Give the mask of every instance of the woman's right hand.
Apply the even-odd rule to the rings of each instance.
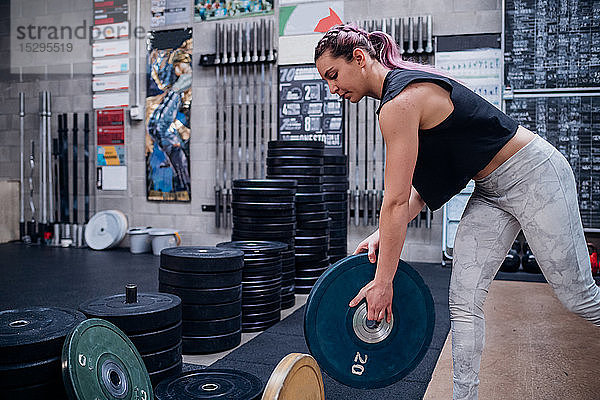
[[[362,252],[367,252],[368,258],[371,263],[376,263],[377,259],[375,252],[376,252],[379,246],[379,229],[362,241],[357,247],[353,254],[354,255],[358,254]]]

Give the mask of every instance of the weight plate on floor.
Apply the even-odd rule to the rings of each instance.
[[[23,362],[39,360],[55,357],[60,354],[65,337],[77,324],[86,319],[84,314],[76,310],[52,307],[32,307],[0,311],[0,364],[7,364],[17,362]]]
[[[165,284],[170,286],[183,287],[198,289],[205,289],[227,287],[237,286],[241,281],[242,274],[242,270],[217,273],[213,274],[205,273],[190,273],[174,271],[159,267],[159,283]]]
[[[263,304],[281,300],[282,291],[280,287],[278,290],[271,293],[263,296],[253,297],[244,298],[244,303],[246,306]]]
[[[324,194],[322,193],[297,193],[295,196],[295,200],[297,204],[300,203],[320,203],[324,202]]]
[[[347,213],[348,208],[348,204],[347,200],[342,202],[326,202],[326,209],[331,212],[337,212],[335,211]]]
[[[327,257],[327,252],[323,257],[322,253],[316,254],[305,254],[298,252],[295,256],[295,264],[297,265],[301,265],[313,263],[313,264],[319,262],[323,260]]]
[[[182,309],[182,318],[185,320],[211,320],[221,318],[233,317],[241,313],[241,309],[242,299],[236,301],[227,303],[211,305],[205,305],[183,304]]]
[[[287,202],[272,203],[266,202],[232,202],[232,208],[234,211],[239,210],[264,211],[274,211],[293,210],[295,207],[294,200],[292,199]],[[267,215],[266,213],[262,215]]]
[[[296,140],[272,140],[268,142],[268,149],[289,148],[303,148],[322,149],[326,148],[323,141]]]
[[[323,184],[323,191],[326,192],[340,192],[344,193],[345,196],[349,187],[349,183],[347,182],[343,182],[345,183],[329,183]]]
[[[8,364],[0,364],[0,392],[5,388],[14,388],[23,386],[40,384],[54,380],[60,380],[61,358],[58,356],[52,358],[21,363],[20,362]]]
[[[243,268],[243,252],[236,250],[226,249],[209,246],[181,246],[164,249],[161,253],[160,258],[160,266],[170,270],[184,272],[217,273],[228,271],[235,271]]]
[[[344,259],[346,256],[346,254],[341,255],[343,254],[336,255],[330,254],[329,256],[331,264],[335,263],[340,260]]]
[[[232,201],[236,204],[249,202],[250,203],[259,202],[271,204],[284,203],[293,203],[295,199],[295,195],[283,196],[275,196],[269,197],[265,196],[257,197],[259,196],[235,195],[234,194]]]
[[[302,215],[304,214],[318,212],[327,211],[326,205],[323,201],[322,203],[307,203],[297,204],[296,210],[296,214],[298,215]]]
[[[292,175],[286,175],[282,173],[280,174],[271,174],[267,175],[267,178],[272,179],[292,179],[297,181],[298,185],[314,185],[323,183],[323,176]]]
[[[347,242],[346,238],[331,238],[330,236],[329,241],[330,247],[342,246],[346,246]]]
[[[2,388],[2,399],[19,400],[46,399],[66,399],[67,395],[65,391],[64,386],[61,379],[56,379],[49,382],[34,385],[30,384],[26,386],[11,388]],[[60,365],[59,368],[58,366],[60,376]]]
[[[324,388],[322,374],[316,360],[310,355],[298,353],[291,353],[286,356],[280,361],[271,374],[265,388],[262,400],[297,400],[302,399],[321,400],[325,400]]]
[[[326,254],[329,248],[328,244],[324,244],[322,245],[300,246],[296,245],[295,247],[299,254]]]
[[[288,231],[293,232],[296,228],[296,224],[294,223],[281,224],[271,223],[253,223],[255,224],[244,223],[233,221],[233,229],[238,230],[250,232],[254,231],[259,232],[282,231]]]
[[[148,371],[151,372],[160,371],[165,369],[180,362],[182,360],[181,339],[176,345],[169,348],[154,352],[155,353],[143,354],[141,355],[144,362]]]
[[[321,184],[318,184],[314,185],[299,185],[296,193],[320,193],[324,190],[323,189]]]
[[[320,277],[329,267],[329,265],[328,265],[324,267],[305,269],[298,269],[296,272],[296,278],[309,278]]]
[[[297,186],[297,182],[293,180],[273,179],[238,179],[233,181],[233,187],[236,188],[294,188]]]
[[[270,217],[266,216],[258,217],[242,217],[233,215],[233,220],[234,226],[236,223],[249,224],[284,224],[295,223],[296,219],[295,215],[288,217]]]
[[[347,252],[347,247],[346,245],[338,246],[331,246],[330,244],[329,251],[330,253],[335,254],[342,254]]]
[[[291,308],[295,306],[296,302],[295,301],[295,296],[293,293],[289,298],[285,298],[285,300],[282,296],[281,308],[282,310],[286,310]]]
[[[217,244],[217,247],[222,247],[240,250],[246,254],[280,255],[281,251],[288,249],[288,245],[284,243],[275,241],[232,241],[228,242],[224,242]]]
[[[256,236],[260,236],[264,240],[276,240],[280,237],[284,239],[290,239],[295,236],[295,232],[293,229],[289,230],[279,230],[263,231],[245,230],[235,227],[231,234],[239,235],[247,237],[252,237],[255,241],[260,239]]]
[[[320,246],[328,244],[329,240],[328,234],[323,236],[296,236],[295,239],[296,246]]]
[[[330,230],[329,234],[330,238],[346,238],[347,236],[347,228],[343,228],[345,229],[330,229]]]
[[[66,337],[62,353],[62,364],[63,380],[68,394],[71,399],[84,400],[92,400],[104,398],[142,398],[153,399],[152,385],[146,368],[140,355],[133,344],[123,332],[110,322],[93,318],[82,322]]]
[[[242,315],[260,313],[273,312],[280,309],[280,297],[274,300],[269,302],[252,304],[244,304],[242,307]]]
[[[312,221],[323,220],[327,220],[328,217],[329,219],[329,212],[326,210],[322,210],[320,211],[308,212],[298,213],[297,218],[298,222]]]
[[[336,192],[324,191],[323,193],[325,202],[341,202],[345,200],[347,195],[346,192]]]
[[[178,375],[182,372],[183,361],[181,361],[164,369],[159,371],[149,372],[150,379],[154,387],[161,382],[167,378]],[[193,365],[197,368],[205,368],[204,366],[198,365]]]
[[[323,175],[339,175],[346,176],[347,174],[347,169],[345,165],[325,165],[323,168]]]
[[[394,294],[392,309],[392,322],[388,324],[386,320],[372,325],[366,318],[367,307],[364,299],[358,306],[351,308],[347,305],[365,284],[373,279],[376,265],[369,262],[366,253],[349,257],[337,263],[321,276],[308,297],[305,313],[305,338],[311,353],[329,376],[348,386],[365,389],[382,388],[400,380],[416,367],[425,355],[432,338],[435,316],[432,296],[420,275],[405,262],[399,261],[393,282]]]
[[[256,268],[274,266],[281,263],[283,259],[280,255],[272,256],[264,256],[261,254],[249,254],[244,257],[244,269],[258,267]]]
[[[331,221],[329,226],[331,230],[332,229],[342,229],[347,228],[347,221],[345,220],[338,221],[340,220],[336,221]]]
[[[285,156],[275,156],[267,157],[266,162],[267,166],[323,166],[323,157],[311,157],[301,156],[287,155]]]
[[[329,230],[331,227],[331,222],[330,217],[326,219],[316,220],[306,220],[298,221],[297,227],[297,231],[312,230],[325,230],[325,229]]]
[[[310,177],[315,176],[319,177],[323,175],[323,166],[316,167],[318,166],[276,166],[278,167],[271,166],[267,166],[267,175],[288,176],[298,175],[303,176],[308,176]]]
[[[296,194],[295,185],[294,188],[265,187],[233,187],[232,192],[234,199],[238,196],[244,196],[264,198],[281,197],[292,196]]]
[[[323,157],[323,149],[301,148],[274,148],[267,150],[267,157],[289,156],[312,157]]]
[[[324,155],[324,160],[325,164],[334,165],[346,165],[347,163],[347,156],[345,155]]]
[[[347,218],[347,212],[343,211],[329,211],[329,217],[334,221],[341,221],[345,222]]]
[[[323,178],[323,183],[339,183],[348,182],[348,178],[347,175],[324,175]]]
[[[183,304],[193,304],[204,305],[217,304],[231,302],[241,299],[242,286],[241,284],[231,287],[227,287],[207,289],[198,289],[179,287],[167,285],[159,282],[159,291],[174,294],[181,298]]]
[[[241,328],[241,314],[233,317],[203,321],[201,320],[183,320],[183,336],[210,336],[224,334],[234,332]]]
[[[280,321],[280,318],[275,318],[273,319],[268,321],[256,322],[252,322],[242,323],[242,331],[245,333],[249,333],[260,332],[265,330],[274,325]]]
[[[181,400],[204,399],[251,400],[259,399],[262,393],[263,387],[262,381],[254,375],[241,371],[226,369],[208,369],[185,372],[177,376],[164,381],[158,384],[156,388],[155,395],[156,400]]]
[[[233,209],[232,213],[233,217],[265,218],[274,217],[294,217],[296,213],[295,208],[286,209],[278,210],[262,209],[260,207],[252,209]]]
[[[141,354],[146,354],[151,353],[174,346],[181,340],[182,330],[182,324],[180,320],[177,324],[155,331],[144,332],[135,334],[128,334],[129,338]]]
[[[79,306],[79,310],[85,314],[88,318],[102,318],[114,324],[127,333],[139,332],[155,330],[169,326],[174,324],[181,320],[181,299],[175,295],[162,293],[134,293],[135,297],[133,297],[132,302],[127,303],[127,294],[122,294],[98,298],[86,301]]]
[[[211,354],[220,352],[231,349],[239,345],[241,341],[241,329],[240,331],[220,335],[200,337],[201,336],[182,336],[182,344],[183,354]]]
[[[308,270],[318,268],[328,267],[330,265],[330,261],[329,257],[326,256],[326,257],[318,261],[309,263],[305,263],[305,264],[301,263],[297,266],[296,271],[304,270]]]

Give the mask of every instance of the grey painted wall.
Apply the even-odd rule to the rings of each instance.
[[[214,22],[194,23],[194,56],[192,134],[190,153],[191,159],[192,203],[151,203],[145,198],[144,122],[128,121],[126,127],[126,160],[128,168],[128,190],[115,192],[91,190],[96,194],[92,205],[96,211],[115,208],[122,210],[128,217],[131,226],[174,227],[180,231],[184,244],[209,245],[229,239],[230,231],[214,228],[214,214],[202,211],[202,204],[213,204],[214,166],[215,142],[214,138],[215,110],[213,105],[215,68],[201,68],[196,65],[200,54],[214,51]],[[77,62],[72,63],[73,74],[43,76],[44,69],[36,65],[31,68],[37,75],[14,76],[6,73],[9,43],[7,12],[0,12],[0,141],[0,179],[19,179],[19,146],[18,91],[25,91],[27,100],[26,143],[32,139],[37,140],[39,123],[37,95],[40,90],[52,91],[54,112],[91,112],[91,46],[79,55]],[[435,35],[447,35],[501,32],[502,0],[345,0],[345,20],[433,14]],[[403,257],[410,261],[439,261],[441,252],[441,212],[434,213],[433,228],[409,228]],[[37,13],[58,16],[68,11],[77,16],[61,23],[79,24],[83,18],[92,19],[92,0],[36,0],[44,6],[38,8]],[[360,240],[373,231],[373,227],[349,227],[348,249],[352,250]],[[151,0],[142,0],[142,25],[148,30]],[[134,92],[135,76],[131,73],[131,103],[135,101]],[[129,4],[131,18],[135,17],[135,1]],[[7,0],[0,1],[0,11],[7,11]],[[145,51],[140,58],[141,70],[145,71]],[[145,96],[145,82],[142,76],[142,103]],[[131,53],[133,58],[134,39],[131,39]],[[53,119],[53,131],[57,129],[55,117]],[[135,60],[131,59],[131,67],[133,71]],[[80,174],[80,189],[84,183]],[[95,168],[91,168],[91,174],[95,175]],[[92,143],[91,153],[96,154]],[[146,46],[142,40],[142,50]]]

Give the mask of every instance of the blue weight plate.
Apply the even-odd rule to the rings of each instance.
[[[404,261],[399,262],[393,285],[392,324],[383,321],[373,327],[366,319],[366,304],[364,300],[357,306],[350,309],[347,303],[374,277],[375,265],[369,262],[365,253],[341,259],[321,276],[315,284],[307,300],[304,329],[306,342],[311,353],[325,372],[334,379],[348,386],[364,389],[381,388],[397,382],[413,370],[424,357],[432,338],[435,316],[432,296],[420,275]]]

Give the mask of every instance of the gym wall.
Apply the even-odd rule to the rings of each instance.
[[[230,239],[230,229],[215,228],[214,213],[202,211],[203,205],[214,205],[215,145],[215,110],[213,102],[215,89],[215,68],[197,66],[201,54],[215,53],[215,22],[193,22],[193,98],[191,123],[193,140],[190,147],[192,200],[188,203],[151,202],[146,199],[145,157],[144,152],[145,122],[127,119],[125,131],[127,175],[127,191],[100,191],[92,189],[91,210],[119,209],[127,215],[130,226],[170,227],[179,230],[184,244],[211,245]],[[65,66],[63,75],[46,75],[44,66],[32,66],[24,68],[22,77],[9,74],[10,20],[10,0],[0,0],[0,80],[3,89],[0,96],[0,179],[19,180],[19,116],[18,92],[26,92],[25,144],[39,137],[38,92],[49,89],[53,98],[52,113],[92,112],[91,47],[74,63]],[[500,33],[502,29],[502,0],[345,0],[344,5],[344,19],[348,21],[432,14],[434,36],[485,33]],[[402,257],[408,261],[439,261],[441,256],[441,212],[435,212],[431,229],[410,227]],[[58,22],[65,16],[78,15],[71,20],[63,20],[61,24],[79,25],[84,18],[90,22],[93,14],[92,0],[39,0],[40,6],[35,12],[45,16],[54,16]],[[133,59],[135,42],[130,38],[130,59],[131,71],[135,70],[135,62],[139,62],[142,73],[140,98],[145,99],[146,40],[140,41],[142,51],[138,60]],[[280,58],[293,51],[296,58],[312,61],[312,45],[297,46],[306,39],[301,38],[290,47],[281,43]],[[348,249],[353,250],[358,242],[375,228],[370,226],[349,226]],[[141,23],[146,31],[150,30],[150,1],[142,0]],[[130,105],[135,103],[135,75],[130,72]],[[136,12],[134,0],[129,2],[129,14],[133,27]],[[90,168],[90,181],[95,181],[95,165]],[[53,117],[53,133],[57,128],[57,120]],[[82,188],[83,178],[80,173],[78,186]],[[95,151],[95,143],[91,142],[90,152]],[[37,203],[37,183],[34,199]],[[26,219],[31,215],[26,207]],[[37,173],[33,182],[38,182]],[[129,246],[125,240],[122,246]],[[95,138],[94,128],[91,137]]]

